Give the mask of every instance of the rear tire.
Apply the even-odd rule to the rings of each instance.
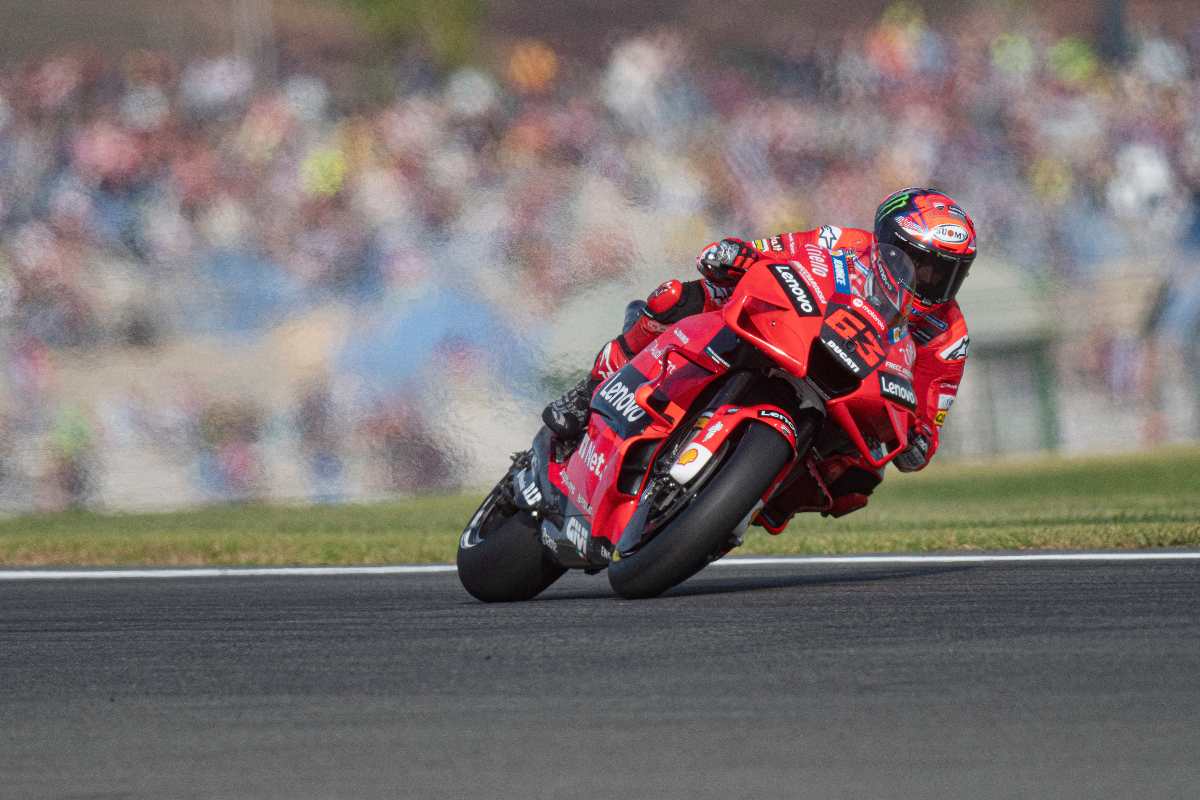
[[[460,582],[471,595],[484,602],[510,602],[533,599],[567,571],[555,562],[541,543],[539,525],[524,511],[515,510],[506,517],[497,500],[495,491],[485,500],[481,510],[485,517],[478,522],[480,533],[472,537],[470,525],[459,542],[457,565]]]
[[[618,595],[630,599],[653,597],[691,577],[725,549],[731,533],[755,506],[792,455],[792,448],[779,433],[760,423],[751,423],[728,459],[685,509],[659,533],[636,552],[613,563],[608,569],[610,585]]]

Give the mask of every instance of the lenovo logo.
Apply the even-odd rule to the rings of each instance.
[[[630,423],[640,421],[645,415],[645,410],[638,405],[633,391],[622,382],[618,380],[613,380],[600,395],[617,413]]]
[[[802,316],[815,316],[819,313],[816,305],[803,284],[801,280],[789,266],[782,264],[772,264],[771,269],[780,285],[784,289],[797,313]]]
[[[909,382],[898,376],[890,375],[886,373],[879,373],[880,391],[883,396],[893,400],[910,409],[915,409],[917,404],[915,392]]]

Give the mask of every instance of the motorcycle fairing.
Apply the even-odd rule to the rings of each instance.
[[[889,361],[905,364],[906,335],[894,336],[882,317],[853,291],[845,256],[826,255],[832,267],[831,275],[822,280],[808,272],[804,277],[818,284],[810,294],[827,294],[823,316],[798,316],[773,261],[763,261],[751,266],[722,312],[727,325],[740,339],[747,341],[797,378],[808,377],[814,341],[828,352],[834,362],[860,381],[854,390],[826,399],[827,416],[845,430],[852,444],[871,465],[879,469],[907,445],[907,434],[914,410],[881,393],[881,383],[867,379]]]
[[[633,514],[646,479],[646,470],[669,435],[690,411],[695,399],[715,378],[727,371],[738,341],[724,328],[719,310],[686,318],[661,335],[624,367],[599,385],[593,397],[587,435],[568,461],[549,471],[549,478],[564,498],[590,519],[591,536],[611,548]],[[621,476],[627,460],[633,465],[626,479]]]
[[[858,377],[864,378],[884,363],[890,345],[886,333],[881,333],[887,328],[875,314],[873,320],[868,312],[869,307],[857,297],[856,310],[845,304],[831,304],[821,329],[821,342]]]
[[[898,341],[893,343],[883,319],[854,294],[845,260],[830,259],[832,275],[819,282],[803,265],[766,260],[752,266],[723,310],[694,315],[676,323],[595,390],[586,438],[565,464],[547,460],[546,476],[563,511],[561,528],[555,521],[543,521],[543,530],[562,560],[572,555],[562,551],[568,542],[578,562],[608,552],[622,537],[634,516],[651,465],[669,436],[690,412],[697,397],[712,381],[734,368],[744,344],[751,344],[796,379],[806,379],[814,347],[823,346],[860,380],[856,388],[840,396],[821,396],[828,414],[868,462],[880,468],[906,445],[911,409],[881,392],[881,382],[865,379],[889,360],[904,363]],[[723,411],[743,426],[750,418],[771,426],[796,448],[795,421],[783,410],[771,405]],[[738,425],[723,425],[708,443],[717,447]],[[713,415],[698,434],[702,440],[716,423]],[[790,470],[783,470],[770,490],[774,491]]]
[[[540,533],[543,545],[551,551],[563,567],[594,567],[606,565],[612,559],[612,547],[605,540],[598,540],[591,536],[591,525],[585,498],[579,493],[570,476],[564,473],[564,465],[552,458],[552,436],[548,428],[542,428],[535,438],[530,453],[530,464],[513,475],[514,501],[521,507],[534,513],[540,521]]]
[[[793,451],[793,460],[797,454],[797,431],[795,423],[790,414],[773,404],[759,404],[747,406],[725,404],[714,409],[680,452],[670,472],[671,477],[679,484],[685,485],[695,478],[712,457],[739,428],[752,421],[769,426],[788,442]],[[763,497],[768,497],[775,487],[774,483]],[[780,479],[789,472],[785,469],[780,475]]]

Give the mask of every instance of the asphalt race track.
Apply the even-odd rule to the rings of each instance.
[[[592,798],[1195,797],[1200,789],[1200,561],[1174,563],[740,566],[708,571],[658,601],[627,602],[613,598],[604,576],[569,575],[534,603],[485,606],[466,596],[452,573],[396,576],[261,577],[0,582],[0,798]]]

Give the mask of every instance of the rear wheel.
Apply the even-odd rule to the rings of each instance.
[[[510,477],[506,477],[484,501],[461,536],[457,556],[457,565],[460,582],[471,595],[484,602],[504,602],[528,600],[538,595],[564,573],[565,569],[555,562],[540,541],[539,525],[530,515],[506,500],[503,490]]]
[[[676,517],[637,551],[613,563],[608,569],[610,584],[620,596],[632,599],[652,597],[685,580],[727,549],[730,535],[750,513],[792,455],[791,447],[776,431],[764,425],[751,423],[733,451]]]

